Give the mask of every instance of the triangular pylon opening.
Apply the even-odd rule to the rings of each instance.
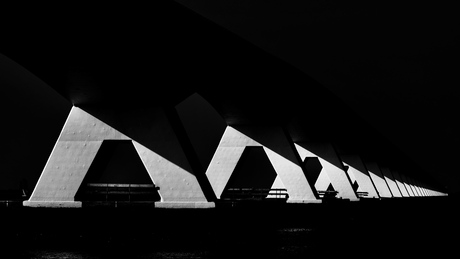
[[[244,199],[246,198],[263,199],[267,196],[275,181],[277,174],[263,148],[259,146],[247,146],[243,152],[227,184],[221,197],[223,199],[232,199],[233,196]]]
[[[352,185],[354,191],[358,191],[359,185],[357,181],[355,180]]]
[[[332,185],[333,184],[329,184],[329,185],[326,191],[331,192],[335,191],[335,190]]]
[[[304,161],[303,160],[303,164],[305,171],[305,175],[309,182],[315,184],[320,174],[323,167],[322,166],[318,158],[319,157],[306,157]]]
[[[336,191],[335,190],[332,184],[333,183],[330,183],[327,188],[325,193],[323,194],[323,198],[326,199],[331,199],[335,198],[338,192]]]
[[[133,145],[131,140],[104,140],[87,173],[76,195],[76,200],[83,201],[121,201],[125,202],[146,201],[159,201],[161,198],[157,190],[139,156]]]

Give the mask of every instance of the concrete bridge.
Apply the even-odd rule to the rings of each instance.
[[[289,203],[316,203],[328,198],[323,193],[333,191],[335,198],[357,201],[361,199],[439,196],[445,194],[411,176],[387,167],[381,167],[375,162],[364,163],[358,154],[340,156],[331,143],[294,143],[288,134],[278,126],[227,126],[213,157],[205,173],[193,171],[181,144],[165,114],[158,110],[156,114],[147,114],[154,120],[134,131],[150,130],[148,136],[130,136],[103,122],[82,109],[74,106],[71,111],[40,178],[29,200],[24,202],[24,206],[43,207],[81,207],[84,200],[76,199],[78,191],[85,187],[85,180],[90,178],[91,167],[96,164],[104,145],[110,142],[126,143],[142,162],[145,170],[159,195],[159,200],[155,200],[155,207],[190,208],[207,208],[214,207],[214,202],[223,200],[223,193],[233,188],[282,189],[286,194],[283,198]],[[312,166],[305,167],[315,159],[319,162],[316,173]],[[261,200],[270,200],[271,195],[268,191],[260,196]],[[249,193],[241,199],[254,199],[254,193]],[[240,165],[247,166],[237,170]],[[129,170],[121,173],[131,174]],[[255,155],[255,149],[261,150]]]
[[[318,203],[330,199],[348,200],[427,197],[447,195],[393,146],[318,83],[299,71],[177,4],[171,3],[158,3],[150,12],[130,17],[129,21],[118,18],[119,13],[129,15],[129,10],[94,10],[81,19],[79,9],[25,26],[20,34],[10,32],[10,40],[0,51],[44,81],[73,104],[71,110],[34,190],[23,206],[38,207],[80,207],[90,201],[106,202],[110,201],[151,202],[158,208],[213,208],[216,202],[250,200],[295,203]],[[214,131],[220,136],[209,159],[201,161],[196,142],[191,139],[190,116],[179,108],[192,99],[218,116],[225,126]],[[25,42],[25,36],[41,38],[33,46],[17,47]],[[67,26],[65,31],[59,31],[54,26],[56,19]],[[200,120],[198,129],[206,129],[209,125]],[[190,104],[187,109],[199,109]]]

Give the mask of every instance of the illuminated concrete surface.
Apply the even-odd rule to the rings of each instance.
[[[428,196],[428,195],[427,191],[423,185],[419,180],[415,180],[416,183],[420,190],[422,194],[422,196]]]
[[[24,206],[41,207],[81,207],[81,201],[75,201],[75,195],[79,188],[101,145],[104,140],[131,140],[154,184],[158,187],[161,200],[156,206],[173,207],[213,207],[213,202],[208,202],[184,155],[176,137],[164,114],[161,110],[149,115],[154,120],[156,126],[150,129],[150,145],[166,146],[168,150],[181,160],[181,167],[158,154],[141,144],[79,108],[73,107],[39,180],[29,200],[24,202]]]
[[[347,172],[352,181],[352,182],[356,181],[358,185],[357,192],[366,192],[367,194],[366,198],[380,198],[369,175],[368,171],[363,162],[361,158],[357,155],[340,155],[345,165],[349,167]]]
[[[295,143],[295,146],[302,161],[309,157],[317,157],[322,165],[322,169],[316,183],[314,184],[317,191],[325,191],[331,183],[334,189],[334,190],[338,192],[337,197],[349,199],[353,201],[359,200],[355,192],[345,171],[344,172],[342,162],[335,151],[332,145],[328,143],[311,143],[306,142],[302,143]]]
[[[418,180],[414,179],[413,178],[413,182],[416,187],[417,185],[417,189],[420,194],[420,196],[425,197],[426,195],[426,194],[423,188]]]
[[[422,192],[420,188],[417,184],[412,177],[408,177],[408,179],[416,193],[416,196],[421,197],[423,196]]]
[[[400,174],[400,176],[407,191],[409,195],[409,196],[413,197],[417,196],[413,188],[408,179],[409,178],[404,175],[405,174]]]
[[[394,198],[395,197],[402,197],[402,195],[392,174],[390,169],[386,167],[382,167],[381,170],[381,171],[384,176],[385,181],[386,181],[391,192]]]
[[[253,146],[263,148],[277,174],[275,181],[272,186],[282,186],[287,189],[289,196],[288,202],[295,203],[305,203],[318,202],[296,158],[294,151],[291,146],[287,137],[280,127],[246,126],[228,126],[225,131],[208,168],[207,167],[206,174],[217,198],[220,198],[245,148]]]
[[[420,197],[422,196],[419,190],[418,186],[415,185],[411,177],[405,177],[407,178],[409,183],[410,183],[410,186],[413,192],[415,197]]]
[[[421,184],[420,181],[419,181],[416,179],[414,179],[414,182],[417,187],[419,191],[421,196],[426,197],[427,195],[426,191]]]
[[[367,168],[370,176],[374,184],[376,189],[378,192],[379,197],[384,198],[389,198],[393,197],[392,193],[391,192],[383,174],[381,171],[381,169],[377,163],[373,162],[369,162],[365,164]]]
[[[391,170],[390,171],[392,174],[398,188],[403,198],[404,197],[409,197],[409,194],[400,175],[397,171]]]
[[[186,157],[165,113],[159,108],[150,112],[149,116],[155,121],[155,126],[148,129],[148,138],[133,138],[77,107],[73,107],[37,184],[29,200],[23,202],[25,206],[38,207],[81,207],[83,202],[75,200],[75,196],[104,140],[118,140],[131,141],[152,181],[159,188],[160,202],[156,202],[155,206],[165,208],[214,208],[214,203],[207,198]],[[416,196],[414,189],[424,196],[434,196],[443,194],[414,182],[414,188],[407,178],[388,168],[380,168],[374,163],[364,164],[359,156],[343,156],[342,162],[331,144],[327,143],[295,143],[293,149],[289,137],[279,126],[249,126],[227,126],[219,145],[206,172],[207,178],[216,197],[220,198],[245,148],[250,147],[262,147],[277,174],[271,188],[286,188],[289,195],[288,203],[304,203],[319,202],[311,186],[314,184],[316,190],[323,191],[331,184],[338,193],[337,197],[354,201],[358,199],[352,184],[357,183],[357,192],[367,192],[370,197],[403,197]],[[303,160],[308,157],[317,157],[322,167],[316,183],[309,183],[298,160],[297,155]],[[166,151],[171,154],[167,158],[162,155]],[[343,164],[349,167],[347,173],[344,169]],[[140,128],[134,128],[134,132],[139,132]],[[140,136],[146,136],[143,132]]]

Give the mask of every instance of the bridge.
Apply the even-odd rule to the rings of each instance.
[[[144,197],[156,197],[160,199],[150,198],[155,207],[188,208],[213,208],[218,201],[248,199],[249,195],[255,200],[280,199],[288,203],[315,203],[331,198],[355,201],[362,199],[404,198],[446,195],[429,185],[395,168],[384,167],[375,162],[363,161],[358,154],[340,155],[331,143],[323,142],[294,142],[281,126],[249,125],[228,125],[204,174],[195,173],[190,165],[181,144],[164,112],[158,109],[154,117],[152,113],[136,115],[153,118],[145,128],[134,128],[135,131],[149,130],[147,135],[135,135],[131,138],[129,133],[125,134],[82,109],[74,105],[39,180],[29,199],[24,202],[24,206],[41,207],[79,207],[98,196],[104,196],[106,200],[109,194],[122,193],[130,197],[141,189],[148,189],[152,194]],[[106,151],[106,147],[117,149],[117,143],[126,146],[142,163],[146,175],[151,181],[149,185],[98,183],[82,185],[87,179],[91,179],[92,166],[98,163]],[[306,169],[303,162],[312,158],[317,158],[319,172]],[[93,197],[89,194],[78,197],[77,193],[88,187],[93,188]],[[103,181],[103,176],[93,175],[99,181]],[[249,171],[255,168],[264,170],[259,172]],[[282,190],[282,195],[276,195],[277,190]],[[166,158],[164,154],[175,155]],[[119,201],[132,201],[128,198]]]
[[[109,26],[98,20],[101,9],[88,14],[85,21],[78,19],[78,10],[55,18],[68,26],[66,30],[57,34],[53,19],[24,27],[20,34],[8,31],[11,40],[4,44],[0,52],[41,79],[71,103],[71,109],[31,195],[22,204],[28,207],[83,207],[92,204],[148,204],[157,208],[185,208],[210,209],[223,202],[261,202],[274,201],[297,204],[320,203],[333,199],[353,202],[365,199],[407,199],[446,195],[446,191],[428,177],[376,131],[318,83],[301,72],[177,4],[161,2],[147,15],[139,15],[124,24],[107,14],[114,23]],[[191,134],[194,119],[198,120],[194,130],[211,131],[219,136],[208,159],[199,152],[199,133]],[[213,128],[214,120],[199,121],[201,111],[197,106],[217,115],[224,126]],[[19,48],[26,40],[24,35],[34,35],[43,40],[34,43],[34,47]]]

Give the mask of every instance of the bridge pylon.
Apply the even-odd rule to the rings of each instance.
[[[83,202],[74,199],[103,142],[108,140],[113,141],[131,141],[152,181],[155,185],[162,200],[154,202],[155,207],[186,208],[205,208],[214,207],[214,202],[207,199],[194,172],[193,171],[168,119],[166,114],[162,108],[155,108],[143,113],[137,110],[131,115],[129,111],[104,118],[111,121],[110,125],[79,107],[74,106],[71,111],[34,190],[29,200],[23,202],[23,206],[36,207],[81,207]],[[124,132],[116,129],[116,127],[122,128]]]

